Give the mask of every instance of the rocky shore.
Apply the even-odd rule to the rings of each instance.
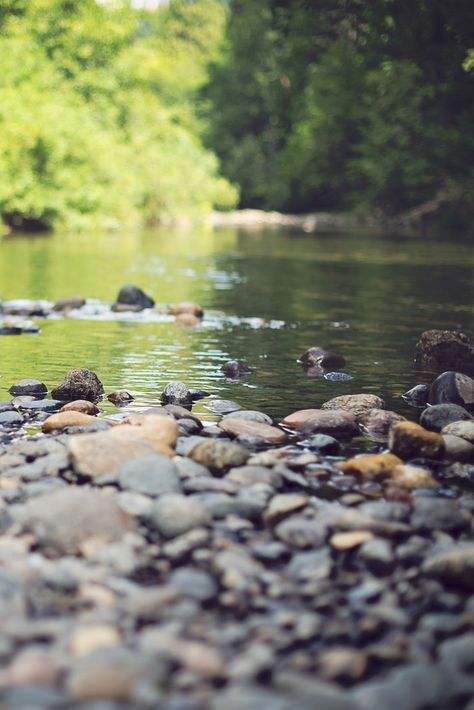
[[[314,408],[290,412],[278,423],[264,412],[243,410],[238,402],[210,399],[209,404],[220,419],[215,423],[203,422],[193,412],[193,402],[207,394],[170,381],[152,408],[127,410],[131,397],[127,391],[108,392],[98,374],[82,367],[71,371],[49,393],[43,382],[29,379],[10,384],[11,399],[0,404],[0,708],[215,710],[285,710],[474,709],[474,393],[472,345],[463,333],[427,330],[416,345],[416,367],[432,373],[431,381],[404,395],[414,405],[412,421],[386,409],[377,392],[347,395],[316,403]],[[313,346],[299,359],[312,377],[344,367],[344,357]],[[251,372],[244,362],[231,361],[222,368],[227,378],[244,378]],[[116,310],[129,310],[134,303],[130,290],[117,299]],[[203,314],[194,303],[176,309],[198,321]],[[100,409],[104,396],[118,408],[112,418]]]

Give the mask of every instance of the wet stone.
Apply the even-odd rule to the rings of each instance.
[[[108,400],[117,406],[122,406],[127,404],[134,400],[134,397],[128,391],[124,390],[120,390],[112,393],[107,396]]]
[[[272,419],[267,415],[261,412],[252,410],[238,410],[225,415],[221,421],[225,421],[231,418],[257,422],[270,425],[272,424]]]
[[[25,412],[30,412],[34,413],[39,412],[43,412],[48,413],[55,412],[62,408],[63,402],[59,400],[49,399],[40,399],[42,400],[22,401],[14,400],[15,405],[19,409]]]
[[[85,368],[77,368],[67,373],[63,381],[57,387],[52,390],[52,397],[59,400],[68,401],[82,399],[94,401],[100,398],[104,391],[103,386],[99,379],[95,373]]]
[[[181,406],[190,410],[192,406],[192,396],[190,391],[184,383],[179,381],[172,381],[167,384],[161,395],[161,401],[165,404],[173,404]]]
[[[385,405],[383,400],[377,396],[369,394],[353,394],[349,395],[342,395],[334,398],[326,402],[322,405],[322,409],[327,410],[336,410],[341,409],[351,413],[355,416],[358,417],[373,409],[383,409]]]
[[[432,459],[438,459],[443,457],[444,449],[444,443],[442,438],[439,434],[429,431],[423,427],[413,422],[406,421],[396,424],[390,429],[389,436],[388,445],[392,453],[398,456],[405,461],[411,459],[418,457]]]
[[[215,399],[209,401],[205,406],[208,410],[216,414],[225,414],[236,411],[241,409],[241,405],[231,400]]]
[[[227,378],[232,379],[243,377],[251,374],[253,370],[244,362],[240,360],[232,360],[227,362],[222,365],[221,369],[224,374]]]
[[[24,419],[22,415],[15,411],[5,411],[0,413],[0,427],[7,428],[16,428],[20,426],[24,423]]]
[[[58,299],[53,306],[53,311],[60,312],[67,312],[71,310],[79,309],[86,305],[86,299],[81,296],[77,295]]]
[[[456,404],[438,404],[426,408],[422,413],[420,417],[420,424],[427,429],[431,431],[438,432],[451,423],[463,420],[473,420],[472,415],[464,408]]]
[[[152,308],[155,304],[154,300],[146,294],[144,292],[141,288],[131,284],[125,284],[120,290],[112,309],[117,311],[124,310],[129,310],[125,307],[130,307],[130,310],[140,311],[146,308]]]
[[[452,403],[464,406],[474,405],[474,380],[470,377],[464,374],[452,371],[447,371],[438,376],[431,385],[428,398],[428,402],[432,405],[447,403]]]
[[[392,547],[389,541],[379,538],[374,539],[364,542],[358,551],[357,557],[372,574],[379,575],[385,575],[390,573],[393,569],[395,559]]]
[[[168,457],[157,454],[156,455],[133,459],[123,463],[118,472],[118,480],[122,489],[136,492],[155,497],[165,493],[181,493],[181,487],[179,471],[173,462]]]
[[[339,442],[336,438],[323,434],[317,434],[308,441],[308,447],[324,456],[338,456],[341,450],[341,446]]]
[[[24,379],[10,386],[9,392],[14,396],[25,395],[42,396],[47,393],[47,389],[46,385],[42,382],[38,380],[34,379]]]
[[[252,436],[262,445],[282,445],[288,440],[288,434],[280,429],[263,423],[252,420],[239,419],[233,418],[226,418],[219,423],[219,427],[225,432],[233,437]]]
[[[99,407],[91,401],[85,400],[76,400],[65,404],[58,402],[61,412],[70,411],[75,411],[90,415],[97,415],[100,411]]]

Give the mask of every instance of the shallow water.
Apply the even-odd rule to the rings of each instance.
[[[368,392],[382,396],[389,408],[415,417],[399,396],[420,380],[413,366],[414,345],[421,331],[431,328],[456,328],[474,337],[474,252],[472,244],[450,235],[440,238],[354,233],[328,233],[306,234],[292,231],[213,230],[161,231],[121,235],[71,234],[8,237],[0,241],[0,300],[23,298],[54,300],[77,293],[96,302],[77,318],[35,319],[41,329],[40,335],[0,336],[0,399],[9,399],[8,388],[20,378],[35,377],[53,387],[69,369],[83,366],[96,370],[107,392],[127,388],[137,399],[133,406],[156,402],[167,381],[181,379],[190,387],[203,389],[215,397],[235,400],[245,408],[261,409],[277,419],[298,408],[317,407],[326,400],[341,394]],[[206,313],[202,326],[192,329],[181,327],[170,318],[151,314],[109,316],[102,305],[112,303],[123,283],[135,283],[156,299],[157,305],[192,300],[201,304]],[[354,377],[350,382],[335,382],[307,377],[296,361],[307,348],[317,345],[343,354],[347,360],[345,371]],[[219,367],[230,358],[243,359],[256,370],[250,377],[234,382],[226,380]],[[207,420],[215,419],[203,399],[193,407]],[[106,410],[118,411],[107,402]]]

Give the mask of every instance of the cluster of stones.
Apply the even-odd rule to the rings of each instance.
[[[214,411],[224,413],[216,424],[206,425],[192,412],[193,400],[204,395],[177,381],[167,384],[156,407],[124,415],[119,424],[99,417],[95,401],[104,393],[97,375],[82,368],[72,372],[52,391],[53,400],[31,398],[45,395],[45,386],[17,383],[12,393],[34,409],[43,432],[6,443],[0,449],[0,703],[1,707],[189,709],[236,710],[332,708],[374,710],[384,706],[420,709],[430,707],[473,708],[474,686],[474,420],[470,412],[473,380],[451,369],[428,389],[427,400],[439,395],[443,400],[422,409],[418,424],[386,409],[378,395],[359,394],[336,397],[315,408],[289,413],[278,425],[262,412],[243,410],[234,402],[208,400]],[[243,377],[245,366],[233,363],[224,374]]]
[[[26,333],[39,333],[39,325],[25,318],[47,318],[52,316],[67,315],[71,312],[83,308],[87,302],[82,296],[77,295],[60,299],[54,303],[22,299],[0,302],[0,335],[10,335]],[[119,313],[137,313],[147,309],[152,309],[156,308],[160,311],[175,316],[176,322],[185,327],[193,327],[201,324],[204,313],[203,309],[198,304],[191,302],[183,302],[162,307],[157,307],[154,300],[140,288],[131,284],[126,284],[120,289],[115,301],[111,306],[111,311]]]

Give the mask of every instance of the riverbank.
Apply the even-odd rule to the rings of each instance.
[[[421,709],[427,707],[472,708],[474,629],[474,494],[473,481],[474,421],[466,409],[450,402],[412,411],[423,426],[385,409],[383,400],[375,394],[345,395],[318,404],[318,408],[291,412],[279,423],[262,412],[243,410],[237,401],[208,399],[219,418],[215,423],[204,422],[192,412],[193,401],[207,393],[189,390],[184,383],[170,382],[155,403],[140,410],[117,405],[115,415],[103,415],[101,401],[106,389],[96,374],[82,368],[69,373],[49,394],[44,383],[28,380],[11,384],[12,400],[1,403],[0,494],[2,630],[0,701],[4,707],[93,708],[105,700],[110,708],[247,710],[328,707],[344,710],[376,710],[389,699],[393,706]],[[463,377],[432,387],[431,396],[472,397],[472,380]],[[335,366],[335,355],[312,348],[307,357],[323,357],[319,365]],[[419,355],[432,357],[437,339],[421,339]],[[107,399],[120,405],[130,401],[123,392],[110,393]],[[229,362],[227,374],[249,374]],[[369,445],[370,454],[353,456]],[[234,381],[237,400],[241,380]]]

